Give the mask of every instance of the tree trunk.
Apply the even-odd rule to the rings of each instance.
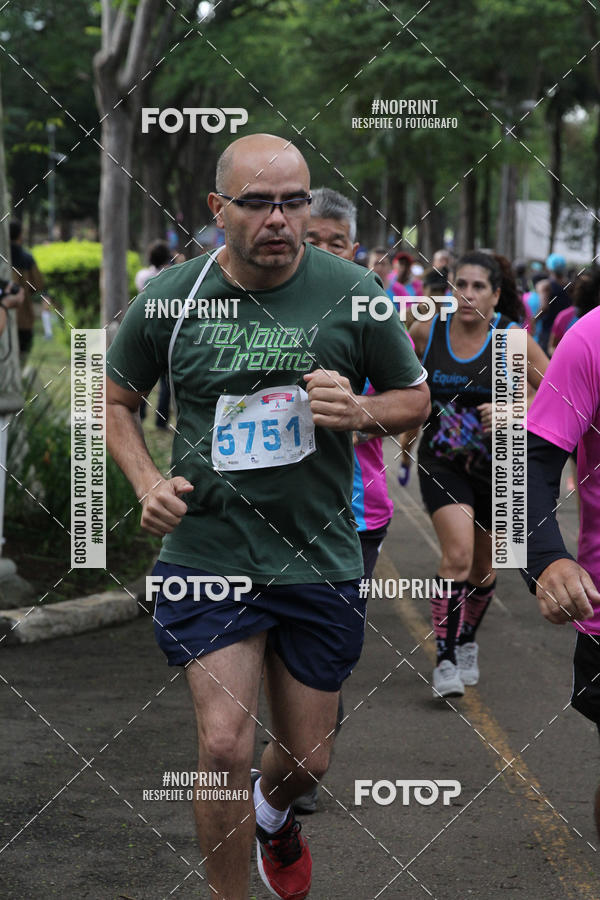
[[[146,145],[146,139],[150,138],[150,134],[143,135],[144,146],[140,153],[141,167],[141,181],[147,193],[143,193],[141,209],[141,230],[135,241],[140,252],[144,255],[150,243],[157,239],[165,239],[165,216],[164,207],[168,207],[168,199],[166,195],[166,190],[169,174],[166,170],[165,161],[166,155],[163,151],[162,140],[150,141]]]
[[[557,101],[551,123],[551,141],[550,180],[550,232],[548,253],[552,253],[557,233],[560,213],[561,193],[562,147],[562,110],[560,105]]]
[[[484,247],[489,248],[493,246],[491,231],[491,182],[492,178],[490,166],[485,166],[484,173],[483,190],[482,194],[480,211],[481,245]]]
[[[105,118],[102,127],[102,142],[104,149],[101,160],[100,217],[100,231],[103,254],[100,283],[102,303],[101,326],[108,325],[108,335],[113,338],[122,315],[127,308],[129,299],[126,253],[129,246],[129,204],[132,179],[123,170],[131,171],[133,126],[132,116],[123,102]]]
[[[36,227],[37,223],[34,210],[23,204],[20,207],[23,223],[24,231],[26,235],[25,241],[25,245],[30,247],[35,245],[37,242]]]
[[[518,182],[519,178],[518,169],[514,164],[504,163],[502,170],[501,191],[499,212],[495,248],[497,252],[511,259],[514,257],[516,242],[516,206]]]
[[[389,185],[389,227],[393,237],[394,244],[401,239],[406,223],[406,183],[398,180],[391,174]]]
[[[389,199],[389,171],[386,165],[381,175],[380,181],[379,202],[379,210],[382,215],[377,214],[377,225],[375,233],[375,244],[387,246],[387,237],[390,229],[389,226],[390,204]]]
[[[208,239],[203,233],[196,237],[199,230],[205,225],[210,227],[215,225],[208,207],[200,209],[198,192],[192,189],[192,179],[186,176],[182,177],[180,172],[178,191],[178,202],[177,207],[181,220],[181,228],[177,230],[180,235],[180,245],[188,259],[201,254],[201,250],[198,244],[204,246],[208,243]]]
[[[362,243],[368,246],[373,246],[377,241],[377,236],[382,220],[377,211],[379,207],[380,187],[380,182],[373,178],[367,178],[364,183],[362,192],[368,199],[371,203],[361,202],[358,207],[358,228],[357,239]],[[400,236],[394,236],[396,240]]]
[[[181,146],[173,167],[177,172],[177,215],[181,218],[180,226],[177,230],[180,237],[180,244],[189,259],[202,253],[199,244],[204,244],[204,235],[196,236],[197,232],[205,225],[213,228],[215,223],[206,203],[206,191],[198,190],[198,185],[214,185],[216,162],[216,153],[211,140],[199,147],[198,135],[193,135]]]
[[[425,257],[429,263],[435,251],[443,246],[443,234],[439,214],[435,205],[434,180],[426,178],[418,178],[418,220],[417,225],[418,241],[411,237],[411,241]]]
[[[59,232],[61,241],[67,241],[71,240],[72,236],[72,221],[69,217],[65,215],[60,217],[59,222]]]
[[[102,119],[102,142],[100,202],[100,238],[103,248],[103,259],[100,282],[102,324],[107,326],[108,342],[114,337],[122,314],[126,311],[129,300],[126,255],[129,244],[128,230],[132,173],[132,148],[134,127],[139,127],[140,98],[134,88],[146,72],[155,70],[150,60],[156,43],[154,36],[164,24],[167,6],[161,11],[161,0],[138,0],[134,10],[128,0],[102,0],[102,45],[94,59],[96,103]]]
[[[16,316],[16,311],[10,310],[7,314],[7,322],[0,340],[0,425],[3,416],[21,409],[24,401],[22,396]],[[10,264],[10,246],[8,213],[9,208],[4,147],[2,102],[0,97],[0,209],[2,213],[0,224],[0,278],[10,282],[13,275]],[[5,460],[0,458],[0,507],[3,507],[5,473],[3,468]],[[2,524],[0,520],[0,539],[2,532]],[[5,439],[5,435],[0,435],[0,440]],[[4,514],[0,508],[0,518]],[[2,548],[0,542],[0,556]]]
[[[477,177],[473,171],[469,175],[463,178],[461,187],[460,200],[459,225],[457,239],[455,247],[455,252],[460,255],[474,248],[476,240],[476,221]]]
[[[516,249],[516,208],[520,176],[518,167],[511,164],[509,172],[508,218],[508,226],[506,250],[505,254],[510,260],[514,260]]]

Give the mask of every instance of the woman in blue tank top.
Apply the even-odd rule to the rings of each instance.
[[[492,330],[518,327],[519,309],[518,293],[501,292],[503,274],[494,256],[476,251],[464,255],[455,266],[454,293],[459,308],[443,322],[439,314],[431,322],[415,322],[410,331],[417,352],[427,370],[433,410],[423,428],[418,454],[421,493],[441,546],[442,556],[437,575],[439,595],[430,599],[437,650],[437,664],[433,674],[434,697],[461,696],[465,686],[477,683],[479,675],[475,634],[495,590],[496,576],[492,566],[492,448],[491,431],[492,409]],[[527,381],[535,391],[549,360],[528,334],[527,341]]]

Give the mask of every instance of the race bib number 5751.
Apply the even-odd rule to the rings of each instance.
[[[217,402],[212,441],[212,463],[217,470],[242,470],[287,465],[298,462],[315,451],[314,427],[307,393],[298,385],[265,389],[247,396],[222,395]]]

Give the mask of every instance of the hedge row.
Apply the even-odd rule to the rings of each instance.
[[[102,258],[102,244],[88,241],[53,242],[33,248],[33,254],[44,279],[45,286],[44,291],[63,312],[65,319],[78,327],[97,327],[99,323],[99,281]],[[136,294],[134,280],[135,274],[142,266],[139,254],[132,251],[127,251],[127,265],[130,297]]]

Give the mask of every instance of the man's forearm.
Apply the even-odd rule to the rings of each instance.
[[[140,499],[146,495],[164,477],[153,463],[145,443],[138,413],[133,412],[123,404],[109,403],[107,407],[107,448],[135,490],[136,496]]]
[[[418,387],[387,391],[377,395],[363,395],[358,399],[363,412],[363,422],[359,430],[371,434],[395,434],[417,428],[426,420],[430,410],[430,402],[429,391],[425,384]]]
[[[528,447],[528,503],[527,570],[522,572],[533,594],[536,589],[536,581],[544,570],[553,562],[559,559],[574,559],[566,550],[556,519],[556,505],[560,490],[561,473],[569,453],[528,431],[527,435]]]

